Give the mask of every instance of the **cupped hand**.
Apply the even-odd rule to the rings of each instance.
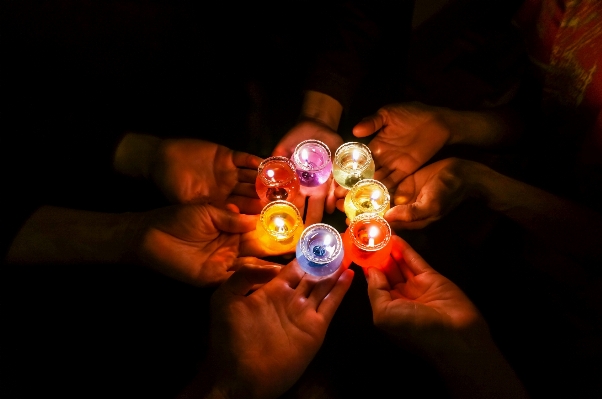
[[[382,107],[373,115],[365,118],[353,128],[353,134],[358,137],[364,137],[377,133],[369,144],[377,167],[375,178],[391,189],[409,175],[413,173],[424,164],[446,144],[450,137],[450,131],[442,116],[443,108],[433,107],[417,102],[393,104]]]
[[[320,278],[304,273],[295,259],[279,271],[266,267],[254,267],[247,265],[238,270],[214,293],[211,302],[210,348],[206,366],[199,377],[210,382],[212,390],[220,392],[223,397],[275,398],[290,388],[302,374],[322,345],[327,329],[353,278],[353,271],[341,268],[334,274],[325,278]],[[252,291],[252,287],[263,284],[259,289]]]
[[[470,172],[477,163],[456,158],[448,158],[428,165],[418,170],[404,179],[397,187],[392,197],[393,207],[386,212],[384,216],[393,229],[420,229],[438,220],[451,211],[468,198],[476,195],[471,183]]]
[[[258,214],[261,210],[261,205],[255,190],[255,182],[261,158],[247,153],[233,150],[221,145],[203,140],[191,139],[167,139],[161,141],[149,169],[151,178],[170,201],[174,203],[208,203],[218,206],[223,206],[227,203],[232,203],[238,206],[244,214]]]
[[[388,264],[382,269],[371,267],[367,269],[368,293],[373,312],[374,324],[392,338],[395,343],[409,350],[415,350],[422,355],[430,356],[455,350],[474,343],[474,339],[486,341],[490,340],[489,330],[485,321],[476,307],[458,286],[436,271],[412,248],[398,236],[392,236],[393,245]]]
[[[306,118],[297,123],[280,141],[275,148],[272,154],[274,156],[284,156],[290,158],[298,144],[305,140],[313,139],[321,141],[327,145],[331,152],[331,161],[335,152],[343,142],[343,138],[327,125],[319,121]],[[325,208],[327,212],[332,213],[335,209],[334,186],[334,181],[332,177],[327,182],[317,187],[310,189],[302,188],[302,195],[303,199],[299,203],[301,207],[300,210],[303,214],[305,205],[305,198],[308,197],[307,206],[308,207],[305,220],[306,225],[317,223],[321,221]]]
[[[198,286],[214,286],[224,281],[237,269],[246,263],[268,264],[268,262],[240,254],[241,238],[244,233],[249,233],[255,230],[258,216],[240,214],[232,210],[219,208],[208,204],[200,205],[189,205],[175,205],[150,211],[144,214],[142,226],[139,230],[137,258],[139,262],[175,279]]]

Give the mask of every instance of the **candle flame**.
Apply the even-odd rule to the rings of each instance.
[[[272,170],[270,169],[266,171],[266,173],[269,178],[273,178],[275,174],[276,173]]]
[[[303,148],[301,153],[301,157],[303,160],[303,161],[307,162],[308,158],[308,153],[307,149]]]
[[[325,246],[329,246],[332,241],[332,236],[330,235],[326,235],[324,238],[324,244]]]
[[[373,200],[377,200],[380,196],[381,194],[378,190],[374,190],[371,195],[371,199]]]
[[[360,155],[359,150],[355,149],[354,149],[352,153],[352,158],[354,162],[357,162],[358,160]]]
[[[283,219],[279,217],[278,217],[274,219],[274,224],[275,224],[279,231],[283,230],[282,229],[285,225],[285,223]]]
[[[370,247],[374,247],[375,245],[375,237],[379,235],[379,231],[378,227],[374,226],[371,226],[369,229],[368,233],[369,239],[368,246]]]

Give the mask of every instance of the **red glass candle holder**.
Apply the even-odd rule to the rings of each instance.
[[[385,265],[388,260],[391,250],[392,243],[391,240],[392,231],[390,226],[386,220],[377,214],[371,213],[365,213],[356,216],[350,224],[343,236],[343,243],[346,257],[356,264],[363,267],[381,267]]]
[[[296,196],[299,194],[300,186],[295,167],[291,160],[285,157],[280,157],[279,156],[266,158],[258,167],[258,175],[256,179],[256,191],[261,201],[264,205],[273,201],[284,200],[289,202],[293,202]]]

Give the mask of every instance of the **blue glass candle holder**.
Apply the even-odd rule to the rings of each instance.
[[[318,140],[306,140],[299,143],[296,147],[291,159],[295,165],[300,184],[305,187],[316,187],[326,182],[330,176],[332,171],[332,167],[331,154],[330,150],[326,144]]]
[[[307,273],[312,275],[321,277],[333,274],[341,265],[344,255],[343,245],[341,236],[338,231],[328,224],[321,223],[317,223],[307,227],[303,232],[297,244],[296,251],[296,258],[301,268]]]

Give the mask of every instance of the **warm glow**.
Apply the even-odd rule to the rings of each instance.
[[[270,169],[266,171],[267,176],[270,178],[274,178],[275,172],[272,170]]]
[[[328,235],[326,235],[323,242],[324,246],[329,246],[332,241],[332,236]]]
[[[304,162],[307,162],[309,155],[308,156],[308,151],[304,148],[301,153],[301,157]]]
[[[359,155],[359,150],[355,149],[354,149],[352,153],[352,158],[354,162],[357,162],[359,158],[360,154]]]
[[[371,199],[375,201],[380,197],[380,192],[378,190],[374,190],[371,195]]]
[[[283,219],[279,217],[276,217],[274,220],[274,224],[275,224],[277,228],[277,232],[282,232],[284,231],[285,223]]]
[[[374,247],[375,239],[379,234],[379,231],[378,227],[374,226],[372,226],[369,228],[368,235],[369,239],[368,246],[373,247]]]

